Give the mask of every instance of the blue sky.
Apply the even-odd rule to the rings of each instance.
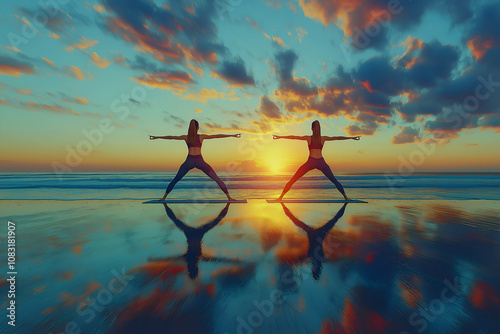
[[[109,0],[92,2],[55,1],[57,9],[49,11],[30,1],[0,4],[2,25],[0,37],[0,89],[2,170],[52,170],[55,161],[75,170],[153,170],[174,169],[185,155],[185,146],[175,142],[148,142],[148,135],[184,134],[190,119],[197,118],[204,133],[243,133],[242,140],[228,139],[206,145],[205,156],[221,169],[229,159],[256,169],[277,172],[292,169],[307,155],[307,148],[299,143],[269,140],[271,134],[309,134],[311,120],[320,119],[324,134],[362,136],[362,141],[335,143],[323,153],[340,171],[374,171],[395,170],[416,151],[427,149],[433,152],[415,167],[420,170],[497,170],[500,160],[491,154],[500,127],[499,106],[500,96],[497,86],[478,88],[488,98],[477,100],[477,88],[485,81],[500,82],[500,34],[497,22],[500,17],[499,1],[466,0],[458,2],[449,0],[409,2],[405,0],[307,1],[166,1]],[[87,137],[81,132],[97,130],[103,120],[111,122],[113,130],[107,133],[70,167],[68,161],[69,152],[81,150]],[[358,42],[369,35],[364,46]]]

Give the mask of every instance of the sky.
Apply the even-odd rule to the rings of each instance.
[[[190,119],[198,119],[201,133],[242,133],[242,137],[204,141],[203,156],[216,169],[281,173],[295,170],[307,157],[307,143],[299,141],[272,139],[272,135],[310,135],[312,120],[320,120],[324,136],[360,136],[361,140],[327,142],[323,150],[324,157],[335,172],[345,172],[498,171],[500,160],[497,147],[500,125],[500,3],[496,0],[419,0],[256,1],[243,0],[183,1],[113,0],[91,2],[60,0],[22,1],[0,3],[0,171],[31,171],[64,173],[78,171],[175,171],[188,152],[182,141],[148,140],[149,135],[185,135]]]

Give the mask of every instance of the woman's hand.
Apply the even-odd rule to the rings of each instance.
[[[150,134],[149,138],[150,140],[154,140],[158,138],[154,136],[152,136]]]
[[[360,137],[358,136],[354,137],[351,138],[354,140],[360,140]]]
[[[276,140],[276,139],[280,139],[281,137],[277,135],[273,135],[273,139]]]
[[[239,138],[241,138],[241,133],[237,133],[239,134],[235,134],[234,137]]]

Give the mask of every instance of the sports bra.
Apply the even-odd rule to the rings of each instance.
[[[311,141],[308,145],[308,146],[310,150],[313,149],[322,149],[322,148],[324,144],[325,143],[320,142],[320,144],[318,145],[314,145],[313,140],[312,142],[312,138],[311,136]]]
[[[191,145],[186,141],[188,148],[194,147],[198,147],[201,148],[202,144],[202,142],[201,142],[198,134],[196,138],[196,143],[193,145]]]

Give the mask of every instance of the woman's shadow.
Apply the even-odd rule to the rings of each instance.
[[[303,222],[293,215],[291,211],[282,203],[283,208],[285,213],[292,222],[307,233],[309,247],[308,248],[307,255],[299,258],[298,261],[301,262],[310,258],[312,265],[312,275],[315,280],[319,280],[322,270],[322,263],[326,261],[325,252],[324,253],[323,243],[329,231],[334,227],[337,222],[344,214],[347,203],[345,203],[335,216],[319,228],[313,228]]]
[[[187,242],[187,249],[184,255],[170,257],[150,258],[147,260],[152,262],[161,261],[183,260],[186,262],[189,279],[193,279],[197,278],[199,270],[198,267],[200,261],[211,261],[229,263],[240,263],[241,261],[237,259],[218,257],[206,256],[202,254],[202,240],[205,234],[219,224],[222,219],[227,215],[230,204],[229,202],[221,211],[217,217],[209,222],[196,228],[189,226],[179,219],[176,216],[173,211],[169,208],[167,204],[164,204],[165,210],[168,216],[174,223],[185,235]]]

